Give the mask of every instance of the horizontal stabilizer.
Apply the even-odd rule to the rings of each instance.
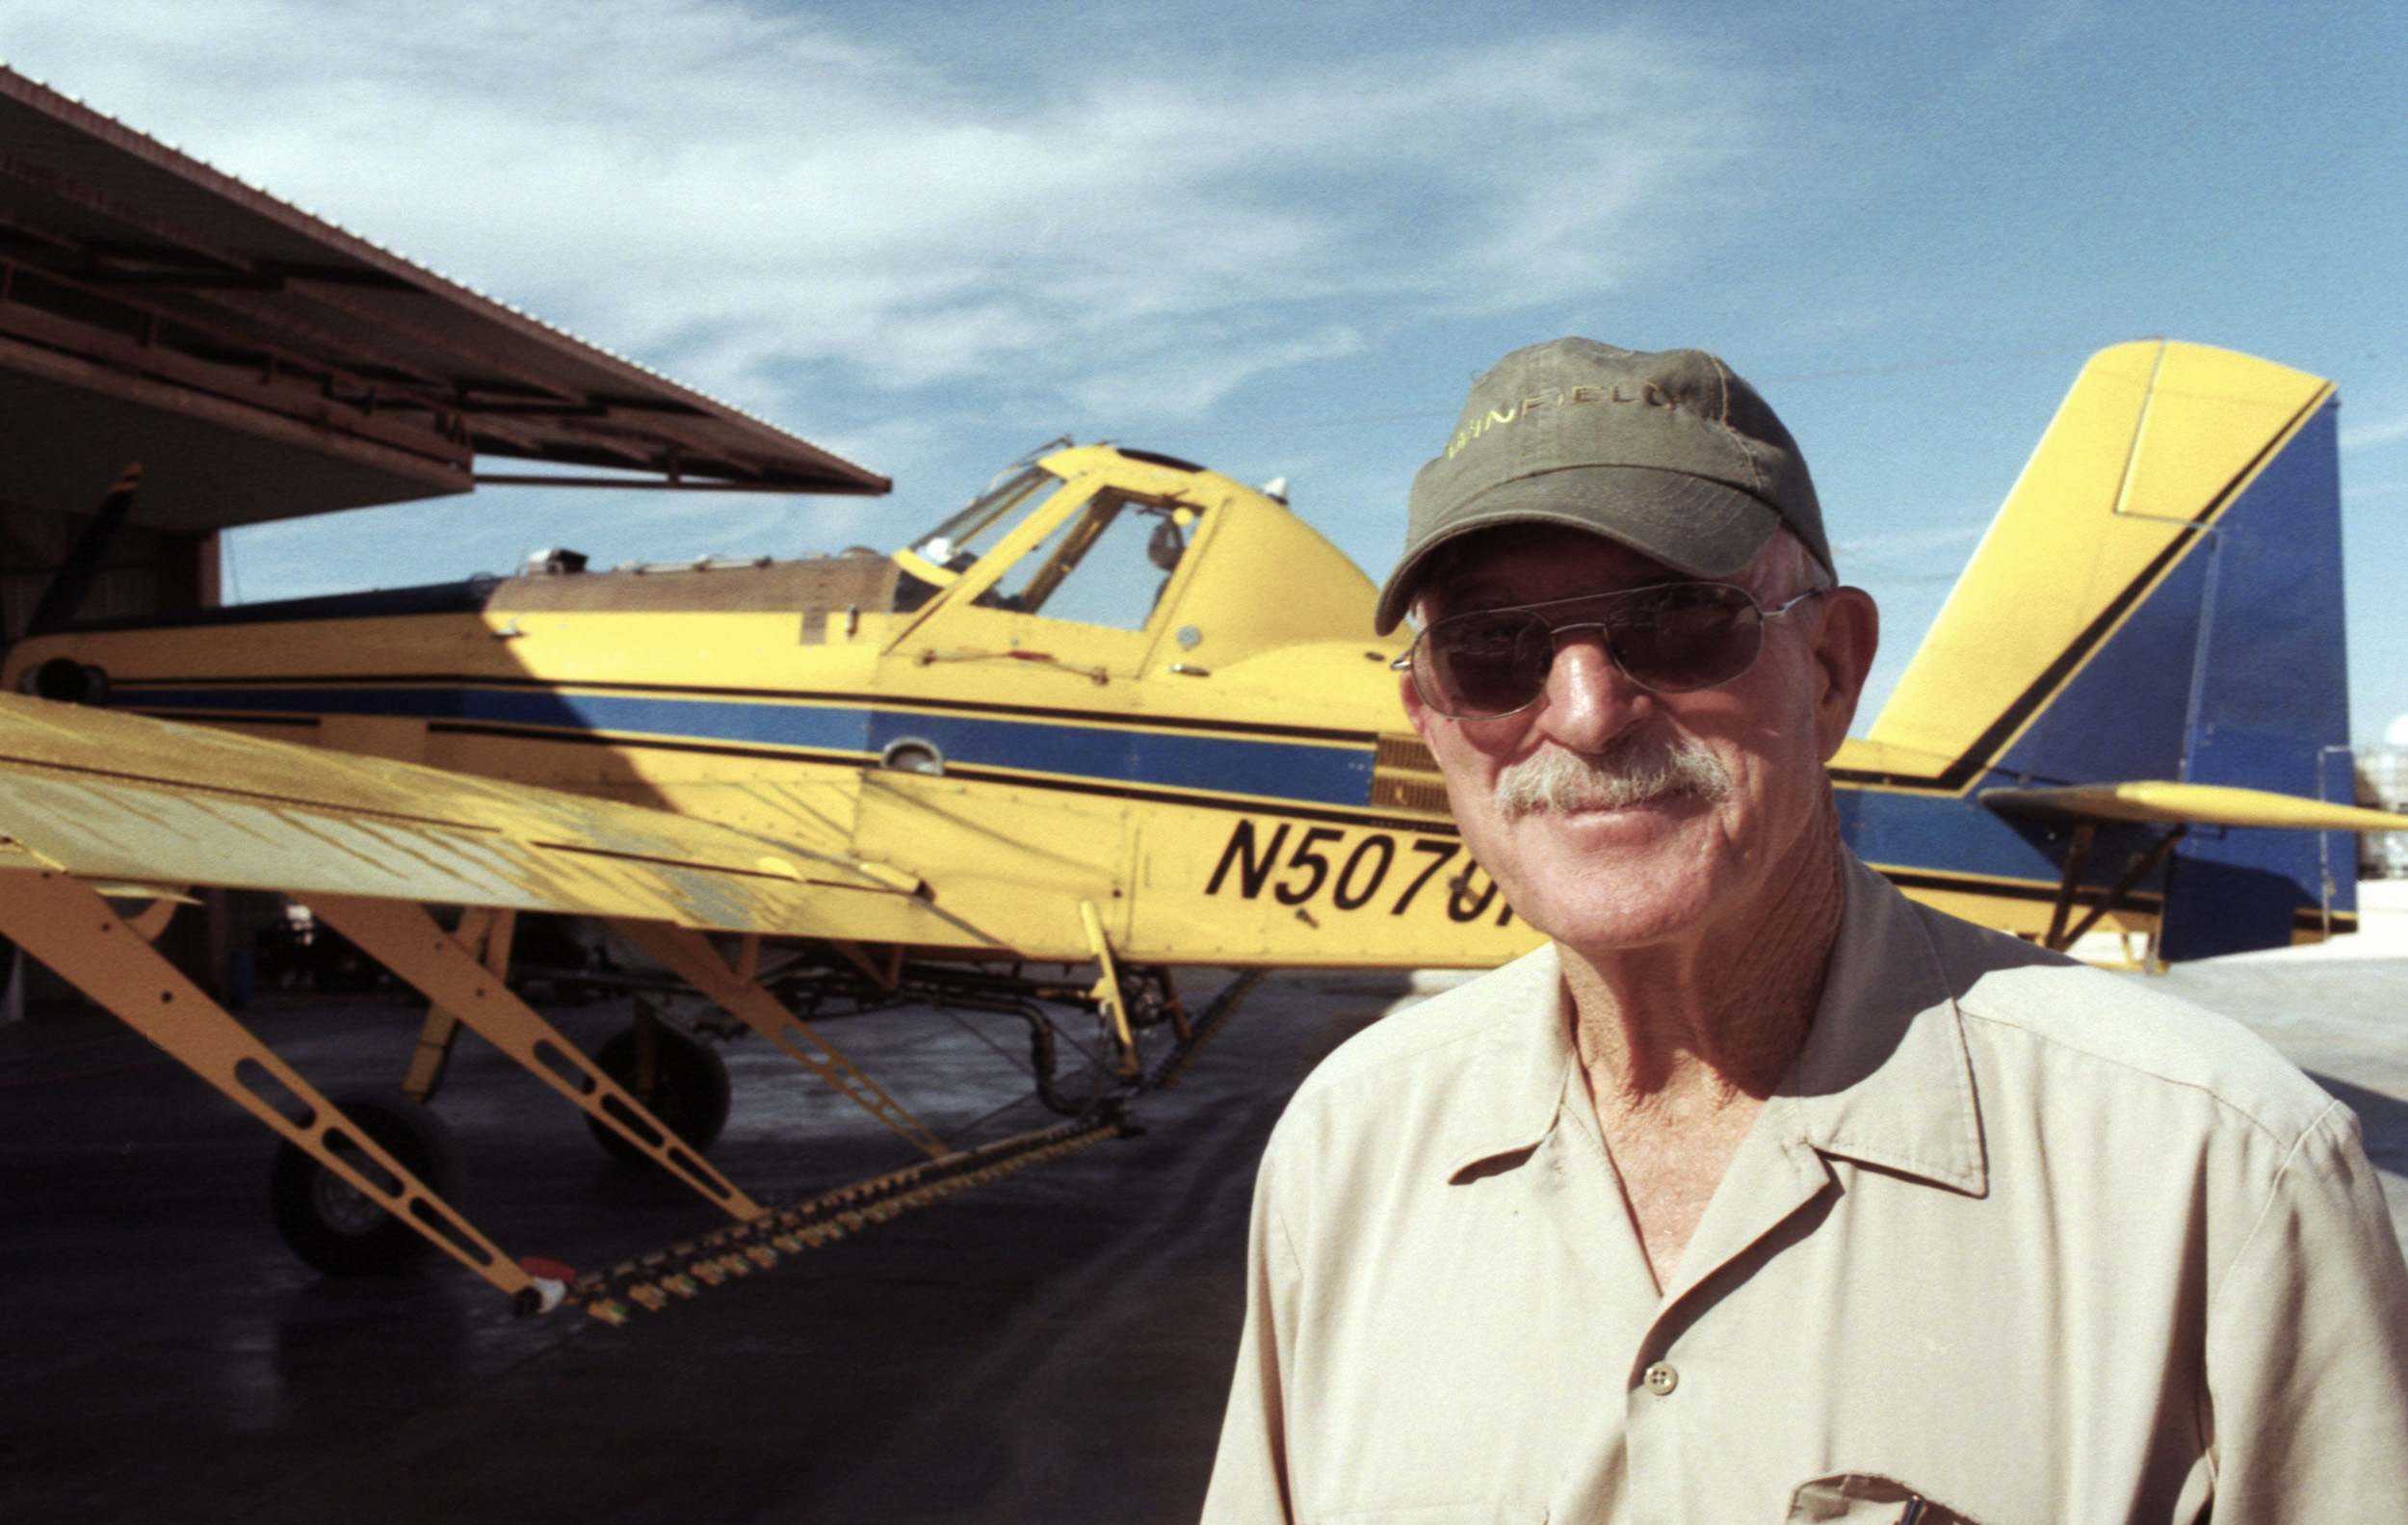
[[[2053,820],[2132,823],[2190,824],[2316,830],[2355,831],[2408,830],[2408,816],[2256,789],[2166,781],[2140,781],[2051,788],[1997,788],[1979,792],[1980,803],[2002,814]]]
[[[0,868],[57,869],[100,886],[205,884],[308,895],[338,894],[670,922],[691,928],[899,942],[990,940],[919,896],[917,881],[887,866],[804,852],[711,822],[618,802],[16,696],[0,695]]]

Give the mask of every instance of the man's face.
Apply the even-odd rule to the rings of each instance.
[[[1828,821],[1829,788],[1822,766],[1845,737],[1877,638],[1873,604],[1861,591],[1841,588],[1766,623],[1762,652],[1746,674],[1714,690],[1663,697],[1641,689],[1614,667],[1596,630],[1565,632],[1539,701],[1518,714],[1481,721],[1455,721],[1427,709],[1406,675],[1403,699],[1413,723],[1438,760],[1468,846],[1526,921],[1573,948],[1598,954],[1710,933],[1760,915]],[[1425,620],[1687,579],[1607,539],[1573,529],[1505,526],[1472,538],[1423,597]],[[1800,591],[1777,543],[1732,580],[1769,609]]]

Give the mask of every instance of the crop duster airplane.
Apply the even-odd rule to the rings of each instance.
[[[275,1201],[289,1242],[325,1269],[378,1267],[424,1236],[529,1306],[558,1300],[568,1274],[510,1259],[439,1196],[443,1147],[406,1103],[329,1102],[144,943],[191,884],[290,893],[432,1000],[410,1090],[426,1095],[459,1025],[476,1029],[585,1111],[610,1144],[669,1170],[728,1212],[728,1230],[576,1286],[576,1300],[613,1319],[1026,1160],[1109,1135],[1120,1099],[1174,1069],[1243,987],[1191,1019],[1171,973],[1185,966],[1485,966],[1538,942],[1462,847],[1431,759],[1401,715],[1394,642],[1372,636],[1373,583],[1275,497],[1186,461],[1125,448],[1061,446],[1008,470],[960,512],[896,552],[590,572],[572,556],[509,578],[84,624],[16,643],[0,680],[0,930],[285,1136]],[[1911,896],[2058,948],[2102,924],[2174,959],[2317,938],[2354,926],[2354,830],[2396,823],[2349,802],[2334,388],[2318,379],[2228,351],[2149,341],[2105,350],[2086,365],[1880,717],[1830,765],[1847,840]],[[528,911],[603,917],[677,980],[830,1081],[929,1157],[915,1169],[794,1209],[765,1209],[700,1157],[726,1106],[715,1055],[655,1020],[588,1059],[505,983],[511,917]],[[811,1016],[917,1000],[1026,1016],[1043,1093],[1069,1120],[983,1150],[955,1151],[824,1039]],[[1091,1012],[1112,1063],[1081,1086],[1055,1081],[1050,1009]],[[1092,986],[1043,966],[1093,964]]]

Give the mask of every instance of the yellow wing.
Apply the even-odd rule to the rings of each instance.
[[[2408,816],[2266,791],[2237,787],[2160,781],[2139,781],[2038,789],[1996,789],[1980,792],[1981,802],[2001,812],[2052,819],[2206,825],[2343,831],[2408,830]]]
[[[309,894],[338,894],[674,922],[685,927],[891,942],[995,940],[937,907],[915,878],[879,864],[799,850],[697,818],[394,761],[340,753],[23,697],[0,695],[0,867],[56,867],[101,887],[197,883]]]

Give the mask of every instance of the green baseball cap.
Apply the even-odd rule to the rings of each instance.
[[[1411,488],[1405,553],[1381,592],[1375,626],[1383,636],[1398,625],[1417,595],[1432,552],[1466,534],[1508,523],[1559,525],[1596,533],[1692,578],[1722,579],[1743,568],[1786,524],[1827,570],[1833,568],[1815,488],[1795,442],[1760,396],[1714,355],[1702,351],[1632,352],[1584,338],[1568,337],[1512,352],[1475,382],[1448,449],[1422,468]]]

